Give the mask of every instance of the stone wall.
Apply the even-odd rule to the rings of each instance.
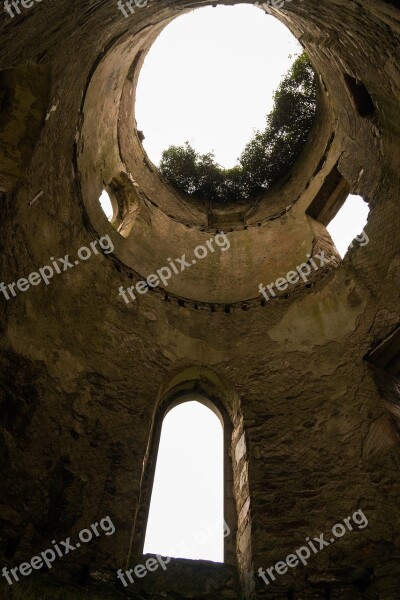
[[[112,575],[141,557],[145,487],[155,466],[149,459],[157,411],[173,375],[195,370],[200,384],[213,379],[232,422],[232,485],[249,491],[236,495],[237,559],[209,571],[196,562],[178,566],[173,580],[156,591],[161,598],[250,598],[398,600],[399,594],[399,443],[378,382],[364,357],[399,325],[400,238],[398,122],[400,13],[394,3],[378,1],[305,0],[286,4],[277,14],[304,43],[320,75],[322,116],[313,135],[319,134],[294,169],[291,179],[266,195],[257,206],[247,206],[244,221],[231,221],[229,240],[236,249],[224,264],[211,261],[194,275],[177,281],[173,293],[159,288],[126,306],[117,293],[162,265],[166,256],[180,256],[211,236],[207,213],[185,199],[176,197],[148,167],[139,169],[140,149],[134,139],[127,155],[119,152],[130,141],[118,135],[118,118],[124,116],[124,86],[137,50],[146,51],[160,27],[185,10],[207,2],[156,1],[126,20],[112,2],[58,2],[41,3],[14,19],[1,17],[0,71],[44,65],[50,74],[46,116],[36,131],[36,145],[24,154],[25,168],[16,167],[1,196],[1,281],[9,283],[36,271],[52,257],[76,256],[78,249],[107,234],[114,242],[115,252],[102,254],[8,300],[0,292],[0,390],[2,487],[0,505],[0,550],[14,566],[80,530],[108,515],[117,528],[113,537],[102,536],[54,564],[51,572],[5,589],[9,600],[80,598],[86,585],[92,598],[121,597]],[[298,264],[300,245],[306,254],[325,237],[325,227],[305,214],[335,164],[353,193],[360,193],[370,204],[367,247],[355,246],[341,263],[320,273],[311,287],[304,285],[266,303],[258,296],[258,287]],[[326,532],[360,508],[368,519],[368,527],[351,532],[267,586],[257,575],[304,544],[304,540]],[[122,174],[137,183],[139,212],[126,239],[115,232],[96,204],[103,184]],[[97,148],[90,145],[90,136],[99,141],[84,105],[101,67],[115,83],[112,103],[106,78],[97,111],[110,110],[110,128]],[[363,81],[377,109],[373,119],[360,115],[344,74]],[[150,590],[130,590],[130,594],[148,599]],[[10,168],[0,162],[4,179]]]

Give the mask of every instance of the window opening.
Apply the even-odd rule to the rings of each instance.
[[[163,421],[144,547],[144,552],[182,558],[210,560],[216,562],[224,562],[224,536],[228,533],[224,521],[224,482],[223,461],[224,457],[223,428],[220,418],[209,408],[200,402],[189,400],[177,405],[167,413]]]

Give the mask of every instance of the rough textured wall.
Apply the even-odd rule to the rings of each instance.
[[[85,155],[85,120],[91,116],[84,108],[92,80],[111,51],[121,46],[126,67],[134,62],[136,49],[146,48],[162,23],[199,3],[158,1],[125,20],[111,2],[44,2],[12,19],[2,14],[0,70],[45,66],[50,72],[49,103],[31,159],[27,151],[23,174],[16,157],[12,188],[1,195],[1,282],[13,282],[49,263],[49,257],[77,256],[78,249],[107,234],[115,241],[115,252],[95,254],[50,280],[8,299],[0,293],[1,426],[2,454],[1,545],[13,566],[50,546],[51,540],[76,539],[77,532],[110,514],[117,533],[101,537],[61,560],[29,591],[33,598],[60,598],[60,593],[40,589],[54,578],[66,585],[91,585],[90,597],[101,597],[103,587],[112,598],[121,594],[114,590],[115,570],[141,561],[138,529],[148,448],[161,390],[173,372],[203,365],[231,383],[239,399],[244,437],[234,438],[232,458],[236,472],[248,479],[249,497],[237,495],[239,576],[247,597],[320,599],[327,598],[396,600],[399,596],[398,438],[389,420],[376,381],[364,358],[369,349],[389,335],[399,322],[399,198],[398,107],[400,84],[398,61],[400,13],[394,3],[378,1],[305,0],[288,4],[278,13],[305,45],[319,71],[328,125],[320,124],[322,145],[319,154],[311,150],[294,179],[250,209],[245,221],[234,223],[228,239],[237,250],[223,267],[211,259],[201,272],[202,296],[198,298],[197,282],[182,277],[172,295],[159,288],[126,306],[117,291],[148,275],[152,219],[157,217],[153,267],[159,268],[165,236],[165,257],[182,255],[210,237],[209,216],[163,189],[155,175],[143,170],[130,173],[139,186],[140,215],[127,239],[118,238],[95,203],[103,184],[134,167],[138,146],[125,158],[119,151],[127,142],[117,128],[126,74],[110,64],[111,75],[102,97],[114,93],[115,110],[99,156]],[[268,243],[269,217],[290,206],[279,220],[280,236],[268,250],[276,265],[298,264],[299,242],[307,253],[315,242],[323,243],[321,228],[304,214],[335,163],[352,190],[370,202],[369,245],[354,247],[342,263],[321,273],[312,287],[300,286],[265,304],[257,295],[258,284],[270,274],[267,268],[259,274],[252,249]],[[270,567],[303,544],[306,537],[317,536],[361,508],[368,519],[368,527],[350,533],[266,587],[256,570]],[[230,573],[221,584],[219,568],[209,565],[205,584],[193,563],[162,588],[174,598],[222,597],[233,586]],[[362,80],[374,102],[377,113],[373,120],[359,115],[343,74]],[[244,280],[237,302],[218,293],[221,272],[234,293],[237,280]],[[142,261],[130,262],[135,234],[147,248]],[[27,581],[4,589],[5,597],[17,599]],[[287,220],[296,224],[296,238],[288,235]],[[243,296],[242,290],[254,289],[254,295]]]

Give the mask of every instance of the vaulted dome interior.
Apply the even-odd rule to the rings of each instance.
[[[161,0],[28,2],[5,2],[0,25],[0,196],[1,211],[0,346],[0,425],[2,488],[0,503],[0,552],[3,557],[0,597],[12,600],[73,600],[129,597],[144,600],[299,598],[398,599],[400,422],[399,189],[400,11],[395,3],[382,0],[273,0],[255,5],[263,18],[276,20],[297,39],[316,73],[316,115],[302,150],[278,180],[257,194],[219,203],[179,190],[148,157],[135,109],[138,80],[148,52],[166,26],[216,2]],[[143,554],[164,419],[180,402],[199,399],[223,424],[224,563]],[[366,215],[345,249],[335,245],[334,224],[356,195]],[[236,86],[246,86],[246,76],[238,64]],[[216,486],[210,484],[209,501],[216,499]],[[226,1],[222,8],[251,3]],[[341,236],[351,220],[352,215],[339,228]],[[164,507],[163,519],[167,523],[171,513]],[[275,56],[264,56],[266,67]]]

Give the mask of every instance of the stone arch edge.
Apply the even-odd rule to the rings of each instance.
[[[155,401],[147,448],[143,463],[140,491],[133,522],[130,546],[126,566],[142,554],[147,524],[163,420],[167,413],[181,403],[187,401],[191,394],[197,397],[201,396],[204,404],[219,417],[223,425],[224,447],[224,519],[230,530],[230,535],[225,538],[224,563],[237,567],[243,593],[245,598],[250,598],[254,584],[252,559],[250,498],[246,442],[240,398],[233,383],[215,370],[203,365],[193,365],[175,369],[169,374],[161,385]]]

